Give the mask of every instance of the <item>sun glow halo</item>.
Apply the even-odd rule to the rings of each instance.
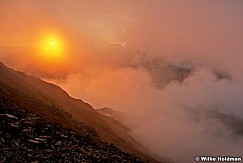
[[[52,63],[56,63],[63,62],[65,59],[66,47],[65,49],[64,41],[59,37],[55,35],[46,35],[42,37],[41,38],[38,44],[39,49],[38,58],[43,61],[46,62]]]

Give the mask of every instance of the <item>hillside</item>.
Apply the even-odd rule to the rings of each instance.
[[[69,162],[67,161],[76,162],[143,162],[134,155],[121,150],[112,144],[99,141],[94,141],[93,136],[83,132],[81,133],[67,127],[64,127],[60,124],[45,120],[41,115],[34,114],[27,111],[16,106],[9,96],[6,96],[2,93],[0,93],[0,115],[1,119],[0,134],[0,162],[58,162],[62,161]],[[84,129],[87,126],[83,126]]]
[[[112,143],[116,146],[129,153],[134,153],[144,162],[157,162],[146,154],[143,154],[147,151],[128,134],[129,129],[121,124],[121,123],[106,116],[101,115],[88,104],[79,99],[75,99],[71,97],[59,87],[53,84],[45,82],[39,79],[14,70],[7,67],[4,64],[0,63],[0,85],[1,99],[6,98],[9,103],[9,101],[14,108],[20,108],[32,114],[37,115],[43,118],[48,122],[62,125],[63,127],[70,128],[74,131],[79,133],[82,135],[92,137],[92,140],[97,143],[103,142]]]

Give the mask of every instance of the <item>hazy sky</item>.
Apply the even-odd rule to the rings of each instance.
[[[239,0],[227,1],[222,0],[218,1],[205,0],[201,1],[185,0],[187,1],[167,1],[155,0],[151,1],[137,0],[127,0],[121,1],[117,0],[93,1],[62,1],[58,0],[46,1],[33,0],[17,1],[11,0],[0,2],[0,32],[1,36],[0,41],[0,45],[3,49],[7,47],[17,47],[27,51],[37,45],[36,40],[44,33],[57,33],[65,42],[65,46],[69,46],[69,59],[77,60],[74,55],[91,58],[97,60],[97,53],[104,53],[110,48],[109,44],[120,44],[130,51],[139,51],[154,56],[160,56],[172,58],[180,58],[205,62],[215,65],[220,66],[223,61],[228,66],[233,67],[238,62],[242,52],[242,27],[243,3]],[[105,58],[109,60],[113,57],[105,54],[101,58]],[[28,60],[29,56],[25,59]]]
[[[173,160],[185,162],[192,162],[195,155],[238,155],[242,154],[243,140],[241,135],[237,135],[230,123],[215,117],[212,112],[220,113],[220,116],[233,116],[238,123],[243,117],[243,92],[243,68],[242,64],[243,56],[243,0],[116,0],[86,0],[78,1],[53,0],[49,1],[33,0],[9,0],[0,2],[0,61],[10,66],[27,73],[58,84],[74,97],[84,99],[96,108],[107,106],[122,111],[137,115],[136,118],[125,121],[133,130],[132,134],[154,153],[160,156],[167,156]],[[43,37],[54,37],[62,52],[60,56],[49,57],[52,47],[44,45],[47,51],[43,53],[40,49]]]

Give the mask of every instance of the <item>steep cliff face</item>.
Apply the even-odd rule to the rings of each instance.
[[[44,116],[48,120],[56,123],[60,123],[65,126],[70,127],[77,131],[83,130],[83,132],[89,134],[94,135],[94,139],[100,139],[107,142],[112,143],[121,148],[127,151],[137,154],[143,161],[150,160],[151,163],[156,160],[151,159],[148,155],[144,154],[145,149],[128,134],[129,129],[121,124],[121,123],[109,117],[100,114],[95,110],[88,104],[79,99],[75,99],[71,97],[63,90],[59,87],[53,84],[45,82],[39,79],[14,70],[7,67],[4,64],[0,63],[0,90],[4,96],[11,97],[11,100],[15,102],[16,107],[20,107],[25,109],[30,112]],[[87,127],[84,128],[80,127],[81,123],[82,124]]]

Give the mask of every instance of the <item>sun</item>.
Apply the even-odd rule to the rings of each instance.
[[[51,33],[45,33],[40,36],[37,42],[37,60],[40,62],[49,64],[59,64],[63,62],[65,62],[67,50],[67,46],[64,40],[60,35]]]
[[[56,37],[47,37],[42,40],[40,49],[44,58],[45,57],[52,59],[57,59],[63,55],[63,47],[62,43],[60,39]]]

